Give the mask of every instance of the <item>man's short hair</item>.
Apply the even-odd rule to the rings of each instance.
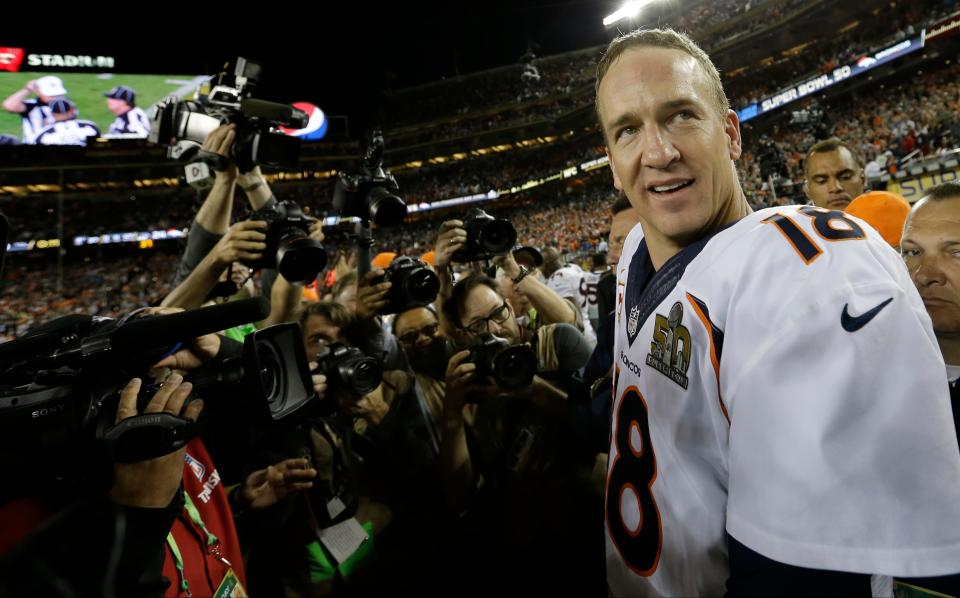
[[[619,36],[611,41],[598,64],[595,88],[596,97],[595,107],[598,118],[600,117],[599,100],[599,91],[602,80],[614,62],[628,49],[645,46],[678,50],[688,54],[696,60],[706,74],[712,89],[714,104],[720,114],[725,115],[730,106],[729,101],[724,91],[719,72],[709,56],[689,36],[671,29],[641,29]]]
[[[929,189],[922,198],[931,201],[940,201],[949,199],[960,198],[960,184],[952,182],[946,182],[935,186]]]
[[[485,275],[474,275],[456,282],[453,288],[450,297],[442,303],[442,309],[443,313],[447,320],[459,328],[463,327],[461,319],[461,309],[465,307],[467,298],[472,290],[482,285],[487,287],[494,291],[497,295],[503,297],[495,280]]]
[[[835,151],[841,148],[846,149],[852,157],[858,168],[862,168],[863,165],[855,149],[849,144],[835,137],[828,139],[819,141],[812,146],[808,151],[804,159],[804,174],[808,176],[808,166],[811,156],[818,153],[827,153]]]
[[[354,317],[345,307],[337,303],[331,302],[317,302],[315,303],[307,303],[302,306],[298,320],[302,331],[306,329],[306,323],[311,316],[320,316],[325,318],[333,324],[343,330],[353,323]]]
[[[614,203],[611,209],[613,216],[632,208],[633,207],[626,195],[621,193]]]
[[[342,292],[347,287],[357,283],[358,279],[358,274],[354,269],[345,273],[337,279],[331,290],[331,295],[335,300]]]
[[[428,304],[428,305],[412,307],[397,313],[394,317],[391,326],[391,331],[396,337],[397,328],[397,324],[399,320],[401,315],[419,309],[424,309],[430,312],[438,320],[436,311],[432,304]]]

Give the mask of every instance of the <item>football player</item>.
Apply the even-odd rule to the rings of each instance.
[[[606,504],[608,582],[613,595],[829,594],[870,595],[872,581],[884,581],[888,593],[891,576],[945,576],[960,571],[960,461],[940,353],[924,306],[896,252],[873,229],[843,213],[813,206],[777,207],[751,213],[733,164],[741,155],[740,128],[710,58],[687,37],[671,30],[646,30],[624,35],[611,42],[597,70],[597,108],[616,188],[626,194],[644,222],[628,235],[617,270],[614,399]]]

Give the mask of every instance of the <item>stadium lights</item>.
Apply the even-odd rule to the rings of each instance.
[[[604,26],[609,26],[623,19],[636,17],[640,12],[643,7],[653,2],[655,0],[629,0],[619,9],[603,19]]]

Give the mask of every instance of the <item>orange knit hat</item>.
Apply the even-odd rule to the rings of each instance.
[[[845,212],[862,219],[875,228],[888,243],[894,248],[899,247],[904,223],[910,211],[910,204],[898,194],[885,191],[871,191],[863,194],[854,199],[846,208]]]

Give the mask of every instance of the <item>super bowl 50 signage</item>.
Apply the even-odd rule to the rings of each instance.
[[[34,70],[48,68],[60,70],[67,69],[114,69],[116,60],[111,56],[100,56],[65,54],[31,53],[27,54],[23,48],[0,47],[0,70],[12,72],[18,72],[25,61],[27,66]]]

